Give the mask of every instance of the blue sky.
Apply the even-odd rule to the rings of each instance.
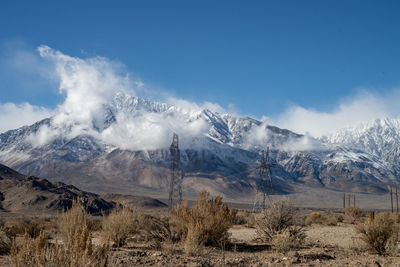
[[[260,118],[264,115],[271,117],[279,117],[294,105],[319,112],[330,112],[347,99],[352,99],[366,90],[380,96],[393,94],[400,82],[400,3],[395,1],[152,1],[0,1],[0,103],[13,103],[28,102],[35,105],[53,108],[62,101],[63,96],[58,93],[57,84],[33,71],[9,65],[15,51],[30,51],[34,53],[37,46],[44,44],[71,56],[84,58],[100,55],[123,63],[127,71],[138,77],[147,84],[176,96],[195,102],[211,101],[227,108],[231,103],[239,113]]]

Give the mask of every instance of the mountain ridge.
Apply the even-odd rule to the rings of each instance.
[[[228,114],[222,114],[206,109],[187,109],[163,103],[159,103],[119,93],[89,121],[60,120],[70,114],[57,114],[34,124],[0,134],[0,161],[25,173],[44,177],[53,180],[67,181],[87,189],[106,192],[127,192],[125,190],[159,195],[164,193],[168,182],[169,156],[168,148],[173,131],[181,136],[181,159],[185,177],[183,184],[187,195],[194,195],[204,189],[224,195],[229,198],[245,198],[253,194],[257,176],[256,167],[260,151],[270,146],[276,192],[285,193],[296,191],[296,184],[340,190],[371,193],[386,193],[388,184],[398,184],[399,164],[395,164],[400,154],[400,123],[393,119],[384,124],[371,124],[370,130],[357,131],[362,134],[351,139],[352,131],[318,139],[307,135],[298,134],[249,117],[238,117]],[[144,143],[150,144],[147,148],[137,149]]]

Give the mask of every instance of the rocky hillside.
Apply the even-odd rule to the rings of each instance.
[[[19,173],[12,169],[0,164],[0,204],[3,211],[20,212],[29,212],[62,211],[70,208],[74,199],[79,199],[84,205],[89,213],[94,215],[106,212],[116,205],[112,202],[106,201],[95,194],[83,191],[73,186],[58,182],[52,183],[45,179],[39,178],[32,176],[26,176]]]

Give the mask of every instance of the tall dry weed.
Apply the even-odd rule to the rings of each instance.
[[[137,233],[139,229],[139,218],[140,216],[136,209],[132,209],[127,205],[117,205],[117,208],[113,210],[110,214],[103,219],[102,226],[103,232],[118,248],[126,244],[126,241],[130,235]]]
[[[33,266],[64,266],[68,267],[79,266],[86,266],[90,267],[99,266],[107,266],[107,260],[108,242],[97,246],[93,246],[91,233],[88,226],[87,221],[88,214],[78,200],[73,202],[72,208],[68,211],[63,212],[58,221],[58,226],[62,239],[61,243],[56,240],[55,244],[49,243],[43,231],[35,238],[31,237],[27,232],[24,236],[22,242],[18,246],[14,241],[11,251],[11,258],[14,266],[18,267]]]
[[[29,267],[33,266],[46,267],[60,266],[67,267],[76,267],[80,266],[91,267],[102,267],[107,266],[107,248],[103,246],[103,247],[88,251],[87,246],[84,251],[77,253],[79,251],[71,249],[71,246],[65,246],[56,242],[55,244],[49,243],[46,237],[42,231],[37,238],[32,238],[27,234],[25,234],[19,246],[14,242],[12,246],[10,255],[12,262],[15,267]]]

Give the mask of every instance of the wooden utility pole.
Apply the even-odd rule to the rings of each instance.
[[[348,194],[348,207],[351,207],[351,203],[350,194]]]
[[[356,197],[357,196],[353,195],[353,206],[355,209],[356,205]]]
[[[343,193],[343,209],[347,208],[346,207],[346,204],[345,193]]]
[[[398,213],[399,212],[399,208],[398,193],[398,189],[396,185],[396,193],[395,191],[396,197],[396,212]]]
[[[391,205],[391,211],[393,214],[393,195],[391,194],[393,194],[392,190],[392,186],[390,186],[390,191]]]

